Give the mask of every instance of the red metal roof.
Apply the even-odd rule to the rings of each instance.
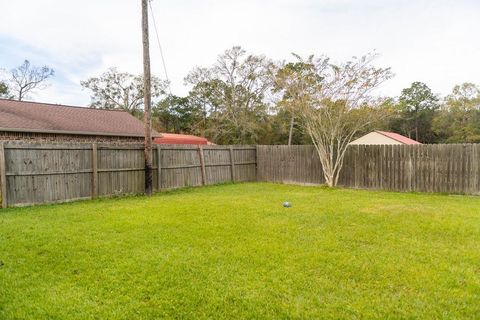
[[[404,136],[397,133],[380,131],[375,131],[377,132],[392,139],[402,143],[402,144],[411,145],[421,144],[421,143],[417,141]]]
[[[13,131],[30,132],[53,133],[120,136],[144,136],[144,123],[127,112],[114,110],[95,109],[84,107],[77,107],[53,104],[0,99],[0,131]],[[158,132],[152,131],[152,136],[159,136]]]
[[[177,134],[166,133],[162,133],[161,136],[154,139],[154,143],[157,144],[179,144],[202,145],[207,145],[209,141],[205,138],[191,135]]]

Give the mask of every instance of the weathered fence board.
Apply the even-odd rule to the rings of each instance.
[[[161,145],[160,148],[162,157],[161,166],[162,164],[161,175],[162,181],[161,185],[162,189],[178,188],[188,186],[199,186],[203,184],[207,185],[235,181],[256,181],[256,150],[255,146],[204,146],[200,148],[193,146],[165,146]]]
[[[340,184],[347,187],[404,191],[433,192],[480,194],[480,166],[479,161],[480,145],[466,144],[464,145],[409,145],[387,146],[350,146],[344,164],[344,169],[341,174]]]
[[[0,143],[0,183],[2,198],[2,206],[26,205],[67,201],[113,195],[144,193],[144,153],[142,145],[122,145],[82,144],[74,145],[27,143]],[[202,185],[202,180],[206,185],[233,181],[233,176],[238,181],[256,181],[256,149],[252,146],[205,146],[201,148],[194,146],[157,146],[153,153],[153,185],[156,190]]]
[[[5,155],[4,144],[0,142],[0,190],[1,190],[0,194],[2,202],[2,208],[6,208],[7,206],[7,187],[6,168]]]
[[[257,146],[257,153],[258,181],[288,183],[313,184],[321,184],[325,182],[323,175],[319,158],[314,146],[286,146],[276,145],[274,146],[266,145]]]
[[[57,146],[50,148],[43,146],[37,147],[32,144],[33,149],[19,148],[6,144],[4,148],[6,177],[6,196],[5,200],[8,205],[45,203],[88,198],[91,197],[92,165],[92,150],[69,148],[61,149]]]
[[[142,148],[132,149],[115,149],[98,147],[98,192],[99,196],[103,196],[119,194],[140,193],[144,192],[144,154]],[[155,162],[157,154],[153,153],[153,164]],[[155,173],[154,175],[154,187],[156,184]]]

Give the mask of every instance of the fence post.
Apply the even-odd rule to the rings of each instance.
[[[202,185],[205,185],[206,183],[206,173],[205,166],[204,155],[203,148],[204,147],[200,146],[198,148],[200,160],[201,168],[202,181]]]
[[[259,145],[255,145],[255,176],[257,183],[259,180],[259,161],[258,157],[259,151]]]
[[[93,142],[92,147],[92,199],[97,198],[98,194],[98,165],[97,144]]]
[[[412,147],[408,146],[405,146],[406,149],[408,153],[407,173],[407,191],[411,192],[412,191],[413,191],[412,183],[413,179],[413,172]]]
[[[232,182],[235,182],[235,164],[234,159],[233,148],[231,145],[229,148],[230,159],[231,167],[231,178]]]
[[[161,150],[160,145],[157,144],[157,191],[159,192],[161,189]]]
[[[0,180],[1,194],[2,208],[6,208],[8,204],[7,199],[7,189],[6,168],[5,153],[4,142],[0,143]]]

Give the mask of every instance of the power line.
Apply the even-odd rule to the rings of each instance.
[[[168,75],[165,61],[162,47],[160,41],[158,32],[156,24],[156,20],[154,14],[153,9],[151,4],[152,0],[149,0],[149,5],[152,16],[152,19],[155,32],[157,41],[159,47],[162,63],[165,75],[167,82],[170,95],[172,95],[171,87],[170,82]]]

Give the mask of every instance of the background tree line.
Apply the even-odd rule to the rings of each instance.
[[[393,112],[389,121],[383,125],[386,129],[400,133],[410,137],[423,143],[480,143],[480,88],[476,85],[472,83],[464,83],[453,88],[452,93],[445,97],[440,97],[434,94],[426,84],[419,82],[415,82],[408,88],[403,89],[400,96],[396,99],[392,100]]]
[[[301,62],[295,54],[292,61],[276,62],[264,56],[249,54],[240,47],[234,47],[220,54],[212,66],[194,68],[185,78],[185,83],[191,87],[187,95],[181,96],[167,94],[167,83],[154,77],[154,104],[152,117],[155,129],[162,132],[191,134],[203,136],[219,144],[311,144],[312,140],[300,118],[298,107],[291,101],[297,101],[302,98],[282,89],[281,82],[288,81],[288,74],[304,78],[308,75],[307,62]],[[445,97],[438,96],[423,82],[413,82],[411,86],[402,90],[397,97],[386,97],[381,106],[384,117],[362,128],[356,134],[360,134],[375,129],[380,129],[399,133],[424,143],[471,143],[480,142],[480,90],[477,85],[470,83],[461,84],[454,87],[451,94]],[[119,72],[115,69],[109,69],[101,76],[83,81],[81,85],[93,91],[91,106],[97,108],[121,108],[141,118],[142,112],[142,77]],[[302,83],[298,83],[297,94],[300,94]]]
[[[302,108],[298,105],[308,94],[307,90],[317,90],[310,86],[318,79],[310,78],[313,61],[294,55],[292,61],[277,62],[261,55],[248,54],[242,47],[234,47],[220,54],[212,66],[194,68],[185,78],[185,83],[190,89],[187,95],[181,96],[167,94],[168,83],[156,77],[152,78],[153,112],[152,117],[155,129],[162,132],[193,134],[203,136],[218,144],[308,144],[313,142],[301,117]],[[455,86],[450,94],[444,97],[434,94],[427,84],[415,81],[409,87],[402,90],[397,97],[384,97],[380,108],[383,117],[361,128],[356,135],[375,129],[380,129],[399,133],[424,143],[480,143],[480,87],[472,83],[465,83]],[[92,92],[91,108],[123,109],[140,118],[143,116],[143,83],[141,75],[134,75],[111,68],[98,77],[92,77],[80,83]],[[55,74],[49,66],[35,67],[26,59],[22,65],[5,73],[0,82],[0,97],[21,100],[28,98],[28,94],[47,86],[47,80]]]

